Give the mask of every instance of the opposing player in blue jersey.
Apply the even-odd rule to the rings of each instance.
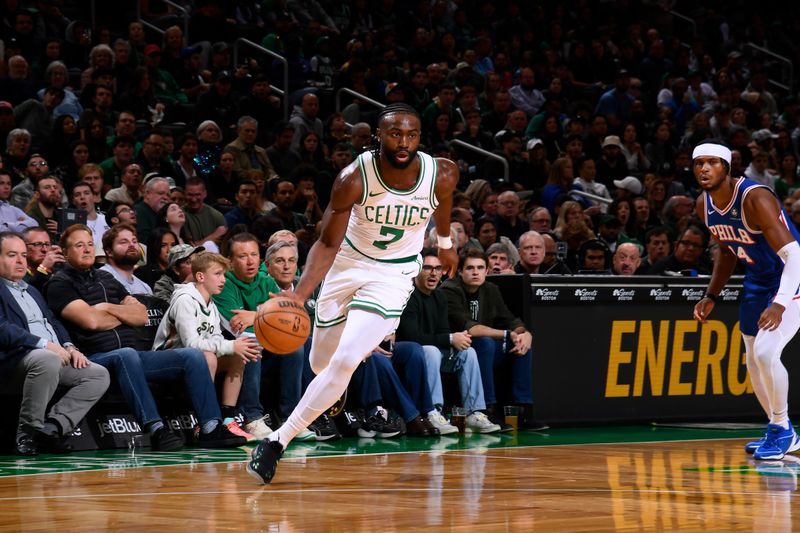
[[[392,104],[379,113],[377,133],[380,144],[377,150],[364,152],[338,175],[333,186],[329,205],[323,217],[320,238],[310,249],[305,270],[293,293],[285,294],[302,304],[325,277],[316,306],[315,328],[310,355],[311,366],[317,375],[286,422],[253,450],[247,471],[263,483],[270,483],[285,446],[304,428],[335,403],[344,392],[355,369],[385,337],[394,331],[414,286],[413,281],[423,266],[419,254],[423,245],[428,219],[433,217],[437,230],[440,258],[446,273],[453,277],[457,266],[457,256],[449,233],[452,195],[459,177],[457,166],[450,160],[433,157],[417,150],[420,143],[421,125],[417,111],[404,104]]]
[[[697,215],[706,223],[713,237],[721,246],[706,293],[694,308],[694,317],[702,323],[708,319],[718,295],[729,279],[738,259],[745,267],[744,291],[739,313],[740,327],[745,345],[747,367],[754,392],[769,419],[765,437],[747,444],[745,449],[758,460],[779,460],[787,453],[800,449],[800,441],[788,417],[788,374],[780,358],[783,349],[800,327],[800,304],[796,296],[800,280],[800,235],[788,219],[774,193],[767,187],[749,179],[730,177],[731,150],[721,144],[706,141],[695,148],[693,154],[694,174],[703,192],[696,202]]]

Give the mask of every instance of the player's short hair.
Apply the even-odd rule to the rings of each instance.
[[[405,103],[399,102],[388,105],[380,111],[377,117],[376,124],[380,127],[381,122],[386,116],[397,113],[402,114],[410,114],[420,119],[420,116],[416,109]]]

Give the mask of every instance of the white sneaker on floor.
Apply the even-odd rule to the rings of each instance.
[[[436,409],[435,409],[427,414],[428,419],[434,427],[438,429],[441,435],[456,433],[458,432],[458,428],[450,424],[446,418]]]
[[[480,411],[475,411],[466,417],[466,431],[476,433],[492,433],[501,431],[501,426],[492,422],[486,415],[486,414]]]
[[[266,424],[264,420],[267,417],[265,416],[245,424],[244,429],[247,433],[251,434],[255,439],[260,440],[264,439],[274,431]]]

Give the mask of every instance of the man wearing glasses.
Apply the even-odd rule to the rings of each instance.
[[[25,282],[41,290],[55,270],[63,265],[65,258],[60,247],[56,245],[52,245],[50,235],[45,228],[36,226],[26,229],[23,233],[23,238],[26,244],[27,252],[27,272],[24,278]]]
[[[708,259],[704,254],[707,248],[708,240],[707,234],[700,227],[689,225],[675,242],[674,252],[662,260],[655,263],[648,274],[653,275],[707,274],[711,274],[711,266]]]

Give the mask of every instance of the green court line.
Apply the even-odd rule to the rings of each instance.
[[[752,430],[721,430],[644,426],[615,426],[609,427],[557,428],[539,432],[521,431],[517,433],[491,434],[472,434],[432,438],[362,439],[351,437],[332,442],[297,442],[290,444],[284,457],[288,459],[334,456],[469,450],[473,449],[598,444],[639,443],[692,440],[753,438],[758,435]],[[188,448],[175,452],[151,452],[146,448],[137,451],[133,456],[126,450],[105,450],[75,453],[67,455],[42,455],[32,458],[17,456],[0,456],[0,477],[51,474],[58,473],[213,463],[223,463],[247,460],[250,446],[223,450]]]

